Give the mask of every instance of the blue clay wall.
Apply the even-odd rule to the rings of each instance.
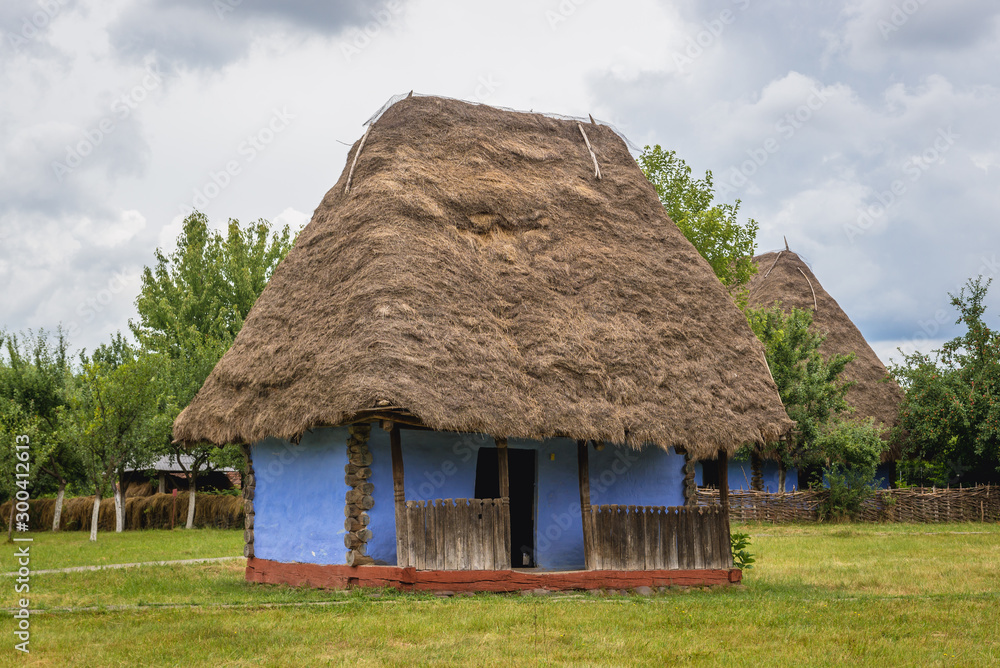
[[[343,541],[343,530],[345,495],[349,488],[344,481],[344,467],[347,462],[346,442],[348,435],[346,428],[330,428],[307,433],[298,445],[271,438],[253,445],[252,452],[256,482],[254,501],[254,551],[256,557],[278,561],[323,564],[345,564],[346,551]]]
[[[347,428],[323,428],[307,434],[298,445],[269,439],[254,445],[253,453],[257,484],[255,495],[255,556],[285,562],[343,564],[347,553],[343,543],[344,498],[348,488],[344,482]],[[583,541],[580,512],[576,442],[567,438],[536,441],[509,439],[508,447],[536,450],[536,563],[547,570],[583,568]],[[638,452],[608,445],[601,451],[590,448],[591,499],[593,504],[682,505],[683,457],[651,446]],[[404,429],[401,434],[406,500],[425,500],[474,497],[478,448],[496,446],[491,438],[480,435],[434,432]],[[368,554],[381,563],[396,564],[394,505],[389,434],[375,426],[368,444],[373,457],[372,472],[374,507],[368,511],[373,538],[368,545]]]
[[[744,461],[730,460],[728,470],[729,490],[747,490],[751,488],[749,482],[752,477],[751,466],[749,460]],[[779,492],[779,470],[776,462],[765,459],[762,471],[765,491]],[[791,491],[798,488],[798,479],[797,468],[786,471],[785,491]],[[702,468],[701,462],[696,462],[696,484],[703,485]]]

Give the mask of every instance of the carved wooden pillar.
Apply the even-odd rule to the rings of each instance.
[[[371,424],[356,424],[348,426],[349,436],[347,443],[348,451],[348,463],[345,468],[345,482],[352,488],[346,493],[345,512],[345,545],[348,549],[346,560],[349,567],[372,563],[373,559],[367,555],[367,542],[371,539],[372,533],[368,528],[369,518],[367,511],[373,507],[373,484],[367,481],[371,476],[372,455],[368,447]]]
[[[684,505],[689,506],[693,506],[697,505],[697,488],[695,476],[695,460],[686,452],[683,457],[685,461],[683,466],[684,478],[683,486],[684,500]]]
[[[242,482],[242,488],[244,503],[245,528],[244,533],[244,556],[249,559],[254,557],[254,525],[255,515],[253,502],[254,498],[256,478],[254,472],[251,446],[242,444],[241,448],[247,461],[247,473]]]

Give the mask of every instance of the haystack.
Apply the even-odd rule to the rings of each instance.
[[[709,266],[673,224],[621,138],[609,127],[431,97],[415,97],[393,104],[350,151],[346,167],[253,308],[236,340],[174,425],[174,437],[181,441],[254,443],[268,437],[295,440],[310,428],[354,423],[375,410],[398,409],[430,429],[537,439],[558,436],[623,444],[683,448],[696,457],[714,457],[719,450],[774,439],[791,426],[764,363],[762,348]]]

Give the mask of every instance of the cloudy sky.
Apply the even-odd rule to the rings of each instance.
[[[364,122],[393,95],[413,90],[519,109],[594,117],[612,123],[637,146],[656,143],[676,150],[697,172],[714,171],[719,201],[742,200],[742,212],[760,222],[759,252],[782,247],[785,235],[886,361],[898,346],[929,349],[957,333],[948,297],[970,276],[1000,274],[1000,74],[1000,4],[978,0],[690,0],[507,0],[501,3],[437,0],[334,1],[196,0],[3,0],[0,17],[0,329],[67,327],[74,347],[92,348],[133,318],[141,268],[153,261],[154,248],[171,246],[185,212],[198,207],[220,228],[231,218],[303,225],[343,169],[348,146],[362,135]],[[990,324],[1000,327],[1000,284],[990,297]]]

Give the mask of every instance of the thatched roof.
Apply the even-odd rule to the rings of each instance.
[[[842,379],[856,383],[847,393],[846,400],[855,410],[853,417],[871,418],[890,428],[897,423],[899,406],[903,396],[902,391],[854,324],[832,296],[826,292],[806,263],[794,252],[783,250],[754,257],[758,272],[751,280],[748,303],[753,306],[771,306],[777,301],[786,309],[794,308],[813,310],[813,324],[828,337],[819,350],[825,355],[856,353],[856,358],[843,370]]]
[[[791,426],[763,360],[763,349],[709,266],[671,221],[620,137],[611,128],[430,97],[413,97],[391,106],[371,128],[356,163],[348,194],[345,187],[359,144],[350,151],[344,174],[326,196],[251,311],[240,334],[173,427],[179,441],[254,442],[265,437],[294,438],[315,426],[344,424],[364,418],[377,406],[402,408],[433,429],[537,439],[556,436],[630,444],[686,447],[694,456],[714,457],[718,450],[774,438]],[[584,128],[603,175],[599,181],[580,127]]]

